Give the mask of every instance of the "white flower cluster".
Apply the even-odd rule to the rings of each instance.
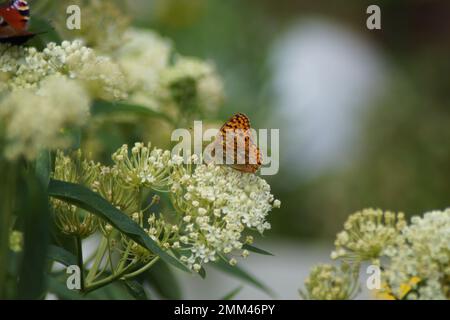
[[[196,166],[192,171],[185,167],[178,167],[171,176],[171,189],[174,205],[182,215],[183,226],[180,230],[182,235],[180,239],[181,243],[190,248],[191,254],[183,258],[191,268],[198,271],[203,263],[216,260],[218,255],[228,254],[235,250],[241,250],[242,257],[248,256],[248,251],[242,249],[244,243],[243,234],[246,229],[253,229],[262,234],[265,230],[270,229],[270,224],[265,220],[271,208],[280,206],[279,200],[275,200],[266,181],[253,174],[242,173],[225,166],[218,166],[201,164]],[[233,258],[230,263],[236,262]]]
[[[172,48],[170,42],[149,30],[130,28],[124,35],[125,40],[123,44],[114,55],[116,61],[121,67],[126,77],[130,90],[130,101],[153,108],[159,108],[159,102],[158,96],[161,89],[160,74],[168,65]]]
[[[83,125],[89,116],[89,98],[84,88],[77,83],[61,76],[55,75],[46,78],[41,84],[37,91],[29,88],[14,90],[0,102],[0,119],[4,124],[4,134],[6,142],[4,153],[7,158],[14,159],[22,155],[29,159],[34,159],[41,149],[65,148],[70,142],[69,136],[61,134],[61,129],[68,127]]]
[[[7,158],[12,159],[23,156],[31,160],[36,156],[39,150],[47,148],[52,149],[67,147],[70,141],[67,135],[60,134],[64,128],[81,127],[88,120],[89,108],[92,99],[99,98],[113,100],[125,98],[127,94],[124,77],[118,65],[114,64],[109,58],[97,55],[93,50],[82,45],[82,41],[64,42],[60,45],[50,42],[43,51],[39,51],[32,47],[12,47],[8,45],[0,44],[0,77],[2,81],[0,87],[0,120],[3,124],[6,143],[4,153]]]
[[[414,278],[419,280],[410,294],[405,295],[407,299],[450,299],[450,208],[443,211],[434,211],[425,213],[423,217],[412,217],[410,225],[405,228],[398,240],[399,243],[395,249],[388,252],[388,256],[392,259],[389,266],[385,273],[387,280],[392,292],[396,296],[401,296],[404,285]]]
[[[85,46],[82,40],[64,41],[59,45],[51,42],[41,51],[33,47],[11,46],[7,44],[0,44],[0,124],[6,123],[6,136],[9,159],[24,155],[31,160],[41,148],[61,148],[67,146],[69,140],[59,136],[60,131],[71,126],[80,126],[86,122],[86,105],[97,99],[112,101],[123,100],[171,114],[189,113],[194,114],[205,112],[211,113],[217,110],[223,100],[223,85],[211,64],[191,58],[178,57],[173,65],[169,64],[173,48],[169,41],[148,30],[124,27],[128,24],[124,22],[118,27],[121,31],[122,45],[116,50],[109,50],[108,56],[99,55],[96,50]],[[84,42],[98,38],[93,28],[85,34]],[[95,5],[96,9],[100,10],[102,6],[111,6],[106,1]],[[60,85],[46,79],[58,77],[62,80]],[[107,14],[113,16],[118,12],[111,7]],[[47,89],[50,82],[54,88],[51,90]]]
[[[333,259],[341,258],[349,262],[354,262],[358,263],[364,261],[370,261],[373,263],[378,263],[378,259],[386,248],[390,248],[395,241],[398,233],[406,224],[403,213],[384,212],[381,210],[365,209],[349,216],[344,225],[344,231],[338,233],[335,243],[336,249],[332,252],[331,257]]]
[[[106,0],[89,1],[85,0],[59,0],[58,4],[59,10],[64,10],[70,4],[76,4],[84,8],[83,23],[83,29],[67,31],[65,19],[60,19],[57,24],[58,31],[64,36],[70,38],[82,39],[85,43],[99,52],[106,53],[120,66],[125,75],[125,82],[129,88],[129,101],[153,109],[164,109],[164,111],[174,113],[178,112],[187,113],[194,107],[196,111],[212,113],[216,112],[222,103],[224,98],[223,85],[212,64],[197,59],[178,56],[172,63],[171,59],[173,51],[171,43],[154,32],[147,29],[141,29],[130,26],[130,19],[127,13],[127,9],[122,6],[118,7],[117,3]]]
[[[64,41],[60,46],[53,43],[48,44],[47,48],[43,52],[45,60],[59,72],[66,75],[72,79],[79,79],[85,86],[94,98],[100,98],[108,100],[115,100],[127,98],[127,88],[124,77],[118,65],[112,62],[110,58],[105,56],[98,56],[93,49],[83,46],[82,42],[77,40],[72,42]]]
[[[67,8],[72,5],[76,5],[82,9],[82,26],[80,29],[70,30],[67,27],[67,16],[64,14],[58,14],[55,18],[55,26],[59,34],[65,39],[82,39],[90,47],[94,48],[96,51],[108,54],[123,45],[124,39],[124,34],[129,26],[131,20],[126,11],[123,5],[118,6],[117,1],[105,0],[59,0],[54,2],[58,13],[66,12]]]
[[[383,288],[376,292],[377,297],[391,299],[450,299],[450,209],[425,213],[422,217],[414,216],[408,225],[402,213],[384,212],[380,210],[366,209],[350,216],[344,225],[344,231],[338,233],[335,243],[336,248],[330,256],[334,259],[339,259],[358,268],[362,262],[367,261],[383,266],[382,280],[384,284]]]
[[[81,41],[63,41],[60,46],[54,43],[49,43],[43,51],[39,51],[32,47],[27,48],[15,49],[7,45],[0,45],[0,51],[4,51],[1,58],[2,66],[0,70],[0,74],[3,73],[2,77],[7,78],[10,89],[22,88],[38,88],[41,81],[48,76],[57,74],[66,76],[70,79],[76,79],[80,81],[91,94],[93,98],[101,98],[111,100],[125,98],[127,94],[124,77],[118,65],[114,63],[107,57],[97,55],[93,49],[85,47]]]
[[[152,149],[150,143],[146,146],[142,143],[138,142],[131,149],[131,157],[129,157],[129,150],[127,145],[124,145],[112,155],[112,158],[115,163],[114,169],[119,172],[119,176],[122,180],[123,184],[135,189],[142,187],[152,188],[155,190],[162,190],[167,189],[167,184],[171,166],[171,156],[170,151],[156,148]]]
[[[352,299],[355,295],[357,293],[358,287],[355,274],[349,265],[344,264],[339,267],[337,266],[325,264],[319,264],[321,265],[314,266],[311,271],[309,276],[305,280],[305,291],[300,290],[300,295],[307,300],[345,300]]]
[[[7,82],[17,71],[19,67],[21,59],[25,56],[25,50],[23,47],[15,46],[4,45],[0,45],[0,80],[2,80],[0,83],[6,87],[3,88],[7,88],[8,82]],[[0,89],[0,94],[2,91]]]
[[[169,91],[165,94],[172,99],[181,108],[187,109],[196,108],[211,113],[216,112],[224,100],[223,84],[216,72],[215,68],[212,64],[193,58],[180,56],[176,59],[175,63],[164,70],[161,75],[162,86]]]

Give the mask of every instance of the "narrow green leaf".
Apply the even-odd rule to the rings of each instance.
[[[219,300],[232,300],[243,288],[244,287],[240,286],[234,289],[230,292],[228,293]]]
[[[151,117],[161,118],[174,125],[173,119],[168,116],[164,113],[153,110],[148,107],[140,105],[120,102],[112,102],[100,100],[96,100],[93,104],[91,108],[91,113],[94,115],[104,114],[121,113],[125,112],[126,113],[141,115]]]
[[[134,241],[158,255],[165,261],[186,272],[190,272],[190,270],[175,258],[164,251],[149,237],[139,225],[126,215],[112,205],[98,194],[90,190],[83,186],[67,182],[55,180],[51,179],[48,190],[49,195],[77,206],[99,216]]]
[[[221,258],[212,265],[222,271],[229,274],[250,284],[267,293],[268,295],[273,296],[273,292],[265,285],[260,281],[243,269],[238,266],[232,266],[223,258]]]
[[[37,157],[35,164],[36,168],[35,167],[37,177],[39,178],[44,186],[47,187],[50,180],[51,166],[51,159],[50,152],[47,150],[43,150],[41,151],[40,151]]]
[[[49,226],[50,220],[48,198],[41,182],[37,177],[24,171],[22,180],[21,193],[22,199],[19,199],[17,206],[19,216],[24,222],[24,240],[23,259],[21,263],[19,276],[18,293],[18,299],[37,299],[42,298],[46,290],[46,283],[44,275],[47,266],[46,261],[47,252],[49,241]]]
[[[62,264],[66,266],[72,265],[76,265],[77,263],[77,258],[70,252],[63,248],[54,245],[50,245],[47,253],[47,257]]]
[[[264,255],[274,256],[273,254],[269,252],[264,250],[248,244],[244,244],[242,248],[252,252]]]
[[[15,163],[11,163],[7,161],[0,155],[0,171],[2,174],[2,182],[0,185],[0,300],[15,297],[7,293],[9,286],[7,285],[8,281],[8,264],[4,262],[9,260],[10,250],[9,245],[10,229],[13,219],[13,213],[15,209],[16,198],[18,194],[16,189],[17,173],[17,167]],[[17,286],[15,282],[14,282],[11,288],[15,290]],[[14,277],[17,278],[17,275],[14,271]]]
[[[162,298],[166,299],[170,299],[177,300],[182,299],[182,295],[181,288],[174,273],[167,264],[162,261],[158,261],[146,272],[142,275],[141,279],[146,280],[149,284]]]
[[[133,296],[136,300],[148,300],[147,294],[146,293],[143,287],[138,281],[134,280],[125,280],[123,282],[129,294]]]

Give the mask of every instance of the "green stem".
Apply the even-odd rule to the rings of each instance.
[[[131,241],[129,241],[126,248],[124,255],[123,255],[121,260],[117,268],[116,273],[121,273],[121,271],[125,265],[126,262],[130,251],[131,249]]]
[[[159,259],[158,255],[154,259],[141,268],[135,271],[128,274],[126,274],[127,271],[134,266],[134,263],[131,263],[127,266],[119,273],[110,276],[99,281],[93,283],[85,288],[84,293],[86,293],[91,292],[107,285],[118,279],[120,279],[124,280],[132,278],[146,271],[152,267]]]
[[[5,174],[3,183],[1,184],[0,191],[1,200],[0,207],[0,274],[0,300],[7,298],[6,295],[6,291],[7,271],[8,265],[7,261],[9,261],[8,257],[9,253],[9,240],[11,224],[13,215],[15,194],[16,178],[16,165],[10,163],[3,159],[0,159],[0,172]]]
[[[77,263],[80,270],[80,274],[81,292],[83,292],[85,288],[84,272],[83,259],[82,241],[80,236],[76,236],[75,238],[76,242],[77,258]]]
[[[133,266],[133,263],[131,263],[125,267],[126,262],[131,248],[131,242],[129,242],[124,253],[120,262],[116,270],[112,269],[111,271],[113,274],[103,279],[96,282],[94,281],[96,271],[92,273],[90,280],[92,279],[89,284],[85,287],[84,293],[90,292],[107,285],[117,279],[121,277],[129,268]],[[103,249],[98,251],[101,252],[101,256],[100,261],[102,260],[103,256],[106,251],[106,246],[108,245],[108,241],[106,238],[106,244],[105,248],[101,248]],[[95,267],[98,269],[99,264]]]
[[[108,241],[106,237],[103,237],[100,244],[96,254],[94,262],[91,268],[88,273],[88,274],[86,278],[86,284],[88,284],[93,281],[95,277],[99,267],[102,261],[108,245]]]
[[[152,267],[159,259],[159,256],[156,256],[155,258],[141,268],[131,273],[127,274],[123,276],[123,279],[129,279],[134,277],[146,271]]]
[[[85,288],[84,292],[85,294],[93,291],[105,286],[109,284],[117,279],[121,278],[126,272],[127,270],[133,266],[133,264],[130,264],[119,273],[115,274],[93,283]]]

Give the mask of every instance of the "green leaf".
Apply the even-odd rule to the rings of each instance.
[[[47,150],[43,150],[39,152],[39,153],[36,160],[35,165],[36,174],[46,188],[48,185],[50,180],[51,166],[51,159],[50,152]]]
[[[105,286],[88,293],[84,296],[88,299],[97,300],[131,300],[135,299],[133,295],[131,295],[129,291],[120,281],[112,282]]]
[[[67,288],[64,277],[62,276],[57,277],[53,275],[49,275],[47,278],[49,292],[55,294],[59,299],[68,300],[81,300],[85,298],[76,290],[71,290]]]
[[[17,164],[6,161],[0,154],[0,171],[2,174],[2,182],[0,185],[0,300],[13,298],[16,295],[9,295],[9,292],[15,291],[17,287],[16,281],[11,285],[9,285],[8,276],[8,264],[4,262],[9,261],[10,250],[9,245],[10,229],[13,222],[13,214],[18,193],[16,189],[17,173]],[[14,271],[14,278],[17,279],[17,275]]]
[[[146,280],[150,285],[162,298],[167,299],[177,300],[182,299],[182,294],[180,286],[177,280],[176,276],[167,264],[162,261],[158,261],[146,272],[142,275],[142,279]]]
[[[190,270],[175,258],[164,251],[148,236],[140,226],[125,214],[116,208],[98,194],[90,190],[83,186],[77,184],[51,179],[48,190],[49,195],[64,201],[75,205],[92,213],[97,215],[109,223],[121,232],[137,243],[158,255],[166,262],[186,272],[190,272]]]
[[[30,31],[37,34],[36,37],[32,38],[27,44],[38,49],[38,50],[42,50],[46,47],[49,42],[61,43],[62,40],[58,33],[51,24],[48,20],[39,18],[39,15],[35,14],[30,21]]]
[[[265,292],[269,295],[273,297],[274,295],[272,291],[265,285],[260,281],[243,269],[237,266],[231,266],[228,261],[226,261],[223,257],[219,257],[221,258],[211,265],[222,271],[231,275],[248,283]]]
[[[228,293],[219,300],[232,300],[243,288],[244,287],[240,286],[234,289],[230,292]]]
[[[18,199],[17,207],[20,218],[24,223],[24,241],[23,258],[20,269],[18,288],[18,299],[37,299],[42,298],[46,290],[46,280],[44,276],[47,265],[47,250],[49,242],[49,229],[50,219],[48,199],[45,189],[40,181],[37,177],[24,171],[21,188],[21,193],[22,199]]]
[[[77,263],[77,258],[70,252],[63,248],[54,245],[50,245],[48,249],[47,256],[49,258],[62,264],[66,266],[72,265],[76,265]]]
[[[131,295],[137,300],[148,300],[147,294],[146,293],[143,287],[138,281],[134,280],[125,280],[123,282],[126,288],[130,295]]]
[[[242,248],[252,252],[264,255],[274,256],[273,254],[269,252],[264,250],[248,244],[244,244]]]
[[[150,108],[145,106],[120,102],[112,102],[100,100],[96,100],[93,104],[91,108],[91,113],[94,115],[106,114],[119,113],[127,113],[134,114],[151,117],[161,118],[165,120],[171,124],[174,124],[174,120],[164,113],[153,110]]]

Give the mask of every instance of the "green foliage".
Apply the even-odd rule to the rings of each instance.
[[[173,271],[167,264],[162,261],[158,261],[152,268],[143,274],[140,278],[145,282],[149,284],[157,293],[161,298],[168,299],[182,299],[183,297],[181,288],[176,275]]]
[[[99,216],[127,236],[154,253],[158,255],[165,261],[184,271],[189,271],[186,267],[173,257],[164,251],[140,228],[138,224],[97,194],[82,186],[71,183],[55,180],[51,180],[49,187],[49,195],[53,197],[66,201]]]
[[[264,284],[246,271],[242,268],[237,266],[231,266],[229,262],[225,259],[221,259],[212,265],[222,271],[234,277],[250,284],[263,291],[269,295],[269,296],[274,297],[274,293]]]

